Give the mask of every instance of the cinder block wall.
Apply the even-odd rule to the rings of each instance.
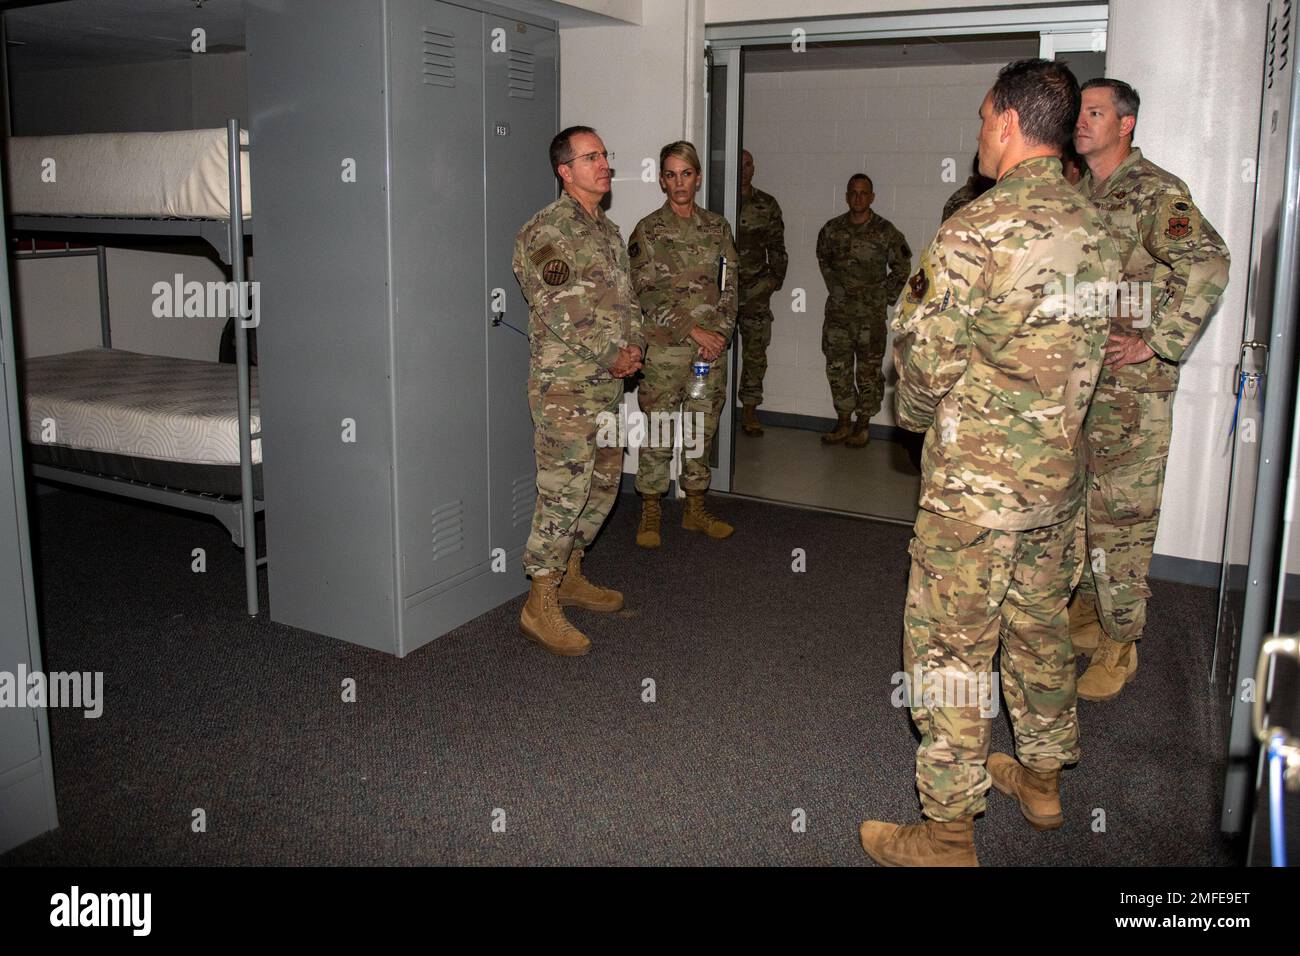
[[[903,231],[913,251],[913,266],[939,226],[944,202],[966,178],[977,147],[979,105],[1002,63],[760,73],[746,75],[744,139],[756,162],[755,185],[778,198],[783,210],[791,269],[784,289],[773,297],[774,324],[763,409],[829,418],[835,415],[826,378],[821,336],[826,290],[815,259],[816,233],[827,220],[846,211],[844,196],[848,176],[861,171],[872,177],[876,194],[873,209]],[[892,386],[889,391],[876,423],[892,424]],[[794,312],[792,291],[806,290],[806,312]],[[892,368],[886,355],[887,383]],[[957,181],[944,181],[945,171]]]

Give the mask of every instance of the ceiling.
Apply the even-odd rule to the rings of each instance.
[[[987,34],[969,37],[921,37],[904,40],[841,41],[821,44],[809,44],[805,52],[795,53],[788,44],[777,47],[750,47],[745,50],[745,72],[784,72],[801,70],[854,69],[908,66],[932,66],[966,64],[1003,64],[1018,59],[1038,56],[1040,38],[1035,34]]]
[[[207,52],[222,52],[244,47],[243,0],[65,0],[58,2],[16,7],[6,4],[5,25],[11,66],[21,69],[43,69],[188,58],[191,54],[192,31],[197,28],[205,29]]]

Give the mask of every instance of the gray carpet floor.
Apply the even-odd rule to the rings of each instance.
[[[104,671],[106,703],[99,720],[61,709],[50,712],[61,827],[0,857],[8,865],[286,864],[870,864],[858,845],[857,826],[866,817],[911,821],[920,815],[913,779],[916,738],[906,711],[892,706],[907,569],[908,528],[744,500],[718,498],[715,510],[739,528],[731,539],[713,543],[667,522],[664,549],[649,554],[633,547],[636,503],[624,497],[586,564],[590,577],[625,591],[629,607],[616,615],[570,612],[595,643],[587,658],[556,659],[518,635],[519,597],[401,660],[244,614],[239,555],[213,521],[79,492],[33,497],[45,670]],[[994,792],[975,832],[982,862],[994,865],[1225,865],[1240,858],[1217,830],[1223,729],[1206,677],[1216,596],[1205,589],[1156,582],[1139,674],[1118,701],[1080,706],[1084,759],[1062,778],[1066,825],[1047,835],[1031,830],[1013,804]],[[1011,747],[1006,716],[994,720],[994,749]],[[194,547],[207,549],[207,573],[189,570]],[[794,548],[807,552],[806,573],[790,570]],[[356,680],[357,702],[342,702],[341,685]],[[796,810],[806,815],[806,833],[791,829]],[[654,680],[655,703],[642,701],[646,679]],[[206,832],[193,832],[196,808],[206,816]]]

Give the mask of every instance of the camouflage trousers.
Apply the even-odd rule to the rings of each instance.
[[[638,493],[664,495],[668,490],[673,449],[673,428],[668,415],[680,410],[683,414],[685,437],[703,453],[690,458],[683,452],[680,485],[685,490],[708,490],[711,476],[709,462],[720,413],[726,397],[727,375],[726,352],[713,363],[707,381],[705,398],[692,400],[686,396],[692,379],[691,366],[698,352],[698,346],[693,343],[686,346],[648,346],[637,395],[641,411],[650,418],[646,444],[638,449],[638,468],[635,483]],[[702,438],[695,426],[697,412],[703,416]],[[663,426],[656,428],[656,420]]]
[[[1144,629],[1150,588],[1147,580],[1155,542],[1172,429],[1173,391],[1142,392],[1102,385],[1096,391],[1084,426],[1089,450],[1087,509],[1087,565],[1075,600],[1095,603],[1098,621],[1109,638],[1122,643],[1140,639]]]
[[[767,368],[767,352],[771,339],[771,330],[774,319],[766,296],[741,305],[738,312],[737,325],[741,340],[741,368],[738,399],[742,405],[760,405],[763,398],[762,386]]]
[[[826,358],[827,375],[836,411],[839,415],[857,414],[860,419],[869,419],[880,411],[884,390],[883,361],[886,348],[887,334],[885,312],[867,315],[848,316],[827,314],[823,325],[822,350]]]
[[[1068,632],[1067,603],[1081,570],[1082,516],[1048,527],[1025,531],[998,531],[920,510],[909,549],[912,557],[904,624],[903,660],[911,685],[911,716],[922,736],[916,759],[916,780],[925,816],[944,822],[983,811],[991,781],[986,768],[992,718],[996,710],[996,686],[983,710],[973,689],[979,683],[990,687],[993,657],[1001,649],[1001,687],[1014,731],[1016,755],[1025,766],[1042,772],[1079,760],[1074,658]],[[912,678],[921,674],[920,689]]]
[[[617,419],[624,386],[621,380],[592,383],[582,380],[529,377],[528,391],[533,423],[538,492],[531,530],[524,553],[524,568],[529,575],[545,569],[565,569],[572,550],[589,548],[616,501],[622,473],[623,450],[620,446],[598,447],[599,414],[606,411]]]

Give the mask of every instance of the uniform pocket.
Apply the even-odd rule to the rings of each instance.
[[[923,510],[918,515],[909,549],[913,561],[909,579],[907,611],[908,618],[933,630],[933,639],[943,642],[966,641],[973,635],[982,635],[995,608],[990,596],[994,577],[999,576],[1000,560],[986,545],[991,533],[989,529]]]
[[[928,548],[947,553],[959,551],[981,542],[990,535],[990,529],[921,509],[914,526],[913,553],[916,557],[916,551]]]
[[[1156,458],[1134,462],[1097,476],[1090,490],[1090,511],[1094,514],[1106,514],[1113,526],[1126,526],[1158,518],[1167,458]]]

